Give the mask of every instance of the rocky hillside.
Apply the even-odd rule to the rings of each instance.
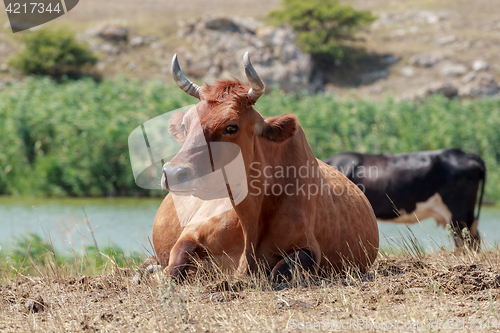
[[[268,11],[279,6],[279,1],[258,1],[251,7],[242,1],[238,6],[226,0],[219,0],[208,6],[199,0],[199,6],[176,5],[146,1],[140,4],[130,1],[110,1],[109,6],[102,7],[97,0],[89,0],[72,16],[68,15],[47,25],[69,24],[78,31],[79,38],[89,43],[101,58],[96,68],[107,78],[120,73],[144,79],[158,78],[171,83],[169,68],[172,55],[179,52],[181,65],[192,78],[209,83],[218,78],[236,77],[244,79],[241,67],[241,56],[248,50],[256,67],[268,84],[276,84],[286,91],[296,91],[304,88],[311,92],[321,90],[330,93],[378,98],[389,95],[399,98],[416,98],[430,94],[439,93],[449,96],[474,97],[499,94],[500,20],[496,14],[500,9],[500,2],[483,0],[473,2],[462,0],[452,2],[395,0],[354,0],[349,2],[357,9],[370,9],[378,18],[367,31],[363,32],[367,56],[351,64],[333,64],[319,67],[293,44],[293,32],[286,27],[274,28],[266,26],[263,19]],[[7,59],[23,46],[16,37],[6,30],[0,36],[0,87],[10,81],[23,79],[7,66]],[[100,8],[100,15],[92,16],[96,8]],[[159,18],[169,14],[167,20]]]

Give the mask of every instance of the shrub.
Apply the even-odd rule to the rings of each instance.
[[[24,49],[17,54],[10,60],[9,64],[20,71],[25,74],[49,75],[55,77],[59,77],[63,75],[78,76],[83,73],[85,66],[92,65],[97,62],[97,56],[89,49],[87,45],[78,43],[73,32],[61,28],[56,30],[42,29],[29,33],[22,37],[26,45]]]
[[[289,24],[297,34],[297,42],[304,52],[310,53],[314,56],[328,56],[334,59],[345,60],[345,48],[342,44],[348,41],[355,41],[354,33],[362,27],[367,25],[374,21],[375,17],[368,11],[358,11],[348,5],[343,5],[339,4],[338,0],[283,0],[284,9],[269,12],[268,16],[274,23],[281,24]]]

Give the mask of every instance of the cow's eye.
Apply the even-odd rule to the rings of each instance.
[[[183,135],[184,133],[184,136],[187,136],[187,130],[184,124],[181,124],[180,130]]]
[[[232,135],[236,134],[238,131],[238,126],[236,125],[229,125],[223,132],[223,134],[227,134]]]

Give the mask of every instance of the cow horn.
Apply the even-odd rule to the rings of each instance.
[[[251,88],[248,92],[249,97],[251,102],[255,103],[258,99],[265,91],[265,86],[263,82],[257,73],[250,61],[248,52],[246,52],[243,58],[245,73],[250,83]]]
[[[196,98],[200,99],[200,88],[197,84],[193,83],[188,79],[186,77],[181,70],[177,58],[177,54],[174,54],[172,61],[172,68],[171,66],[173,77],[176,83],[183,91]]]

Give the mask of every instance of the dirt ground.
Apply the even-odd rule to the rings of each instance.
[[[497,330],[500,294],[500,251],[491,251],[478,254],[445,251],[420,257],[404,255],[381,255],[367,275],[359,276],[300,277],[288,284],[269,284],[265,279],[251,278],[237,282],[223,275],[202,273],[189,283],[177,285],[158,275],[145,279],[138,286],[130,281],[134,270],[115,269],[99,276],[72,276],[62,272],[35,277],[25,276],[3,281],[0,287],[0,332],[157,332],[161,331],[218,332],[263,332],[363,330],[368,331],[439,331],[443,332]]]

